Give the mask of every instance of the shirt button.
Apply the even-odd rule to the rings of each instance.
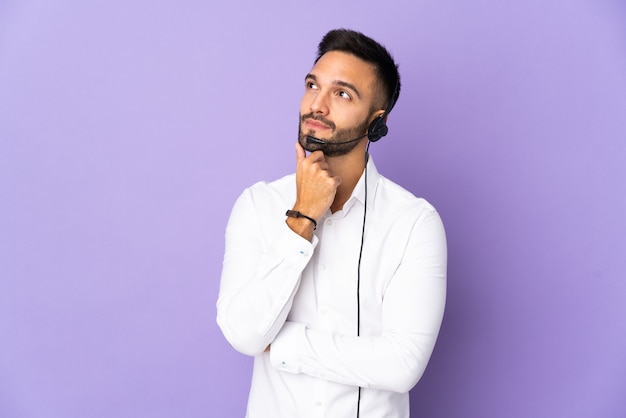
[[[326,225],[332,225],[333,221],[332,223],[332,219],[327,219],[326,221]]]
[[[318,400],[315,402],[316,407],[317,406],[321,406],[322,404],[322,402]]]
[[[323,315],[327,313],[327,309],[325,308],[321,308],[320,311],[321,314]]]

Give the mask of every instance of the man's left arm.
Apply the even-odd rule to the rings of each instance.
[[[407,393],[422,376],[433,350],[442,321],[445,303],[447,254],[445,234],[439,215],[434,210],[414,225],[402,262],[387,287],[382,306],[382,332],[380,336],[350,336],[311,329],[300,323],[287,321],[272,344],[270,356],[274,366],[286,372],[305,374],[345,384]]]

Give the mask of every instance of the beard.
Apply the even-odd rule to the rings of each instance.
[[[350,141],[362,135],[365,139],[364,133],[367,132],[368,125],[367,121],[359,125],[350,128],[338,129],[334,123],[325,119],[321,116],[316,116],[311,113],[300,116],[299,124],[298,137],[299,144],[306,150],[310,152],[321,150],[325,156],[332,157],[336,157],[345,155],[352,151],[362,140],[357,140],[346,143],[339,142]],[[302,131],[302,123],[307,119],[312,119],[321,121],[330,127],[332,131],[332,136],[327,139],[322,139],[326,142],[325,144],[307,143],[307,135],[315,136],[315,130],[310,130],[304,134]]]

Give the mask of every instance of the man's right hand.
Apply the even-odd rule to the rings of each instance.
[[[314,151],[308,157],[300,144],[296,143],[296,180],[297,196],[293,209],[318,221],[324,215],[334,201],[338,186],[341,184],[341,178],[332,174],[329,169],[329,166],[322,151]],[[312,224],[306,218],[299,218],[295,219],[289,218],[288,225],[298,233],[300,228],[294,228],[296,221],[305,222],[311,224],[311,235],[312,233]]]

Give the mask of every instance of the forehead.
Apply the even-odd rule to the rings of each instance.
[[[330,83],[339,82],[344,82],[352,84],[364,93],[371,95],[376,78],[374,65],[367,62],[351,54],[339,51],[330,51],[323,55],[312,68],[311,73],[319,80]]]

